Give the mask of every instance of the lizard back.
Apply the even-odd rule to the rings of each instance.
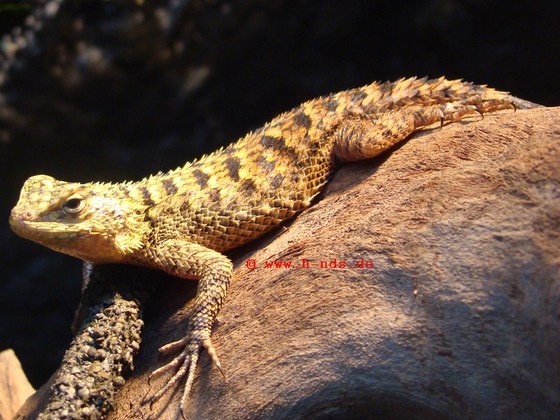
[[[142,262],[145,257],[141,250],[170,238],[179,238],[219,251],[235,248],[254,239],[310,206],[340,162],[374,157],[415,131],[438,121],[455,121],[466,113],[494,111],[514,106],[529,107],[533,105],[490,88],[457,80],[408,78],[394,82],[376,83],[311,100],[277,117],[267,124],[227,147],[166,173],[159,173],[139,181],[111,184],[94,183],[86,184],[68,183],[44,176],[31,177],[23,187],[19,202],[13,210],[10,220],[13,228],[20,235],[60,251],[94,262]],[[67,204],[73,199],[87,204],[85,209],[68,209]],[[458,109],[446,108],[449,104],[461,104]]]

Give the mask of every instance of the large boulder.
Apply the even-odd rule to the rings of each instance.
[[[429,418],[554,418],[560,410],[560,107],[495,114],[421,133],[377,159],[341,167],[317,204],[300,215],[294,222],[235,253],[235,278],[212,336],[227,378],[213,368],[207,355],[203,354],[186,413],[186,418],[330,418],[340,417]],[[114,419],[137,418],[160,413],[163,418],[175,418],[181,392],[166,396],[151,408],[138,402],[166,382],[167,378],[148,382],[148,374],[163,363],[156,352],[159,346],[182,336],[185,330],[196,284],[170,279],[153,300],[135,372],[115,399]]]

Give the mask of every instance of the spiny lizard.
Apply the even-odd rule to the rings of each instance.
[[[481,114],[509,108],[529,108],[535,105],[490,88],[456,80],[408,78],[391,83],[376,83],[305,102],[227,147],[169,172],[156,174],[140,181],[110,184],[98,183],[83,184],[59,181],[46,175],[33,176],[24,183],[20,198],[10,217],[11,228],[20,236],[92,263],[127,263],[159,269],[181,278],[199,280],[194,310],[185,338],[162,347],[163,353],[180,352],[172,361],[153,372],[152,376],[173,372],[172,379],[148,400],[153,402],[186,378],[180,409],[182,413],[193,381],[200,350],[206,348],[215,364],[221,366],[210,339],[211,327],[222,304],[232,276],[232,263],[222,252],[238,247],[257,238],[310,206],[340,163],[375,157],[414,132],[434,124],[457,121],[473,113]]]

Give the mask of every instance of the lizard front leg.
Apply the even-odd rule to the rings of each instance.
[[[182,240],[171,239],[162,242],[149,250],[148,257],[152,263],[167,273],[177,277],[193,279],[199,279],[194,309],[186,336],[182,339],[162,347],[160,351],[164,353],[182,350],[172,361],[156,370],[150,375],[150,379],[169,372],[174,372],[172,378],[156,393],[143,402],[155,403],[159,398],[186,378],[184,389],[180,404],[182,414],[193,382],[199,354],[203,347],[207,350],[215,365],[221,370],[219,360],[211,342],[211,328],[224,299],[233,273],[232,262],[225,256],[213,250],[197,244]]]

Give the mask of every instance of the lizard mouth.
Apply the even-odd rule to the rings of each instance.
[[[59,223],[49,222],[35,222],[26,220],[13,214],[9,217],[9,223],[13,231],[20,236],[33,240],[48,237],[55,237],[58,239],[70,239],[82,236],[95,234],[97,233],[89,229],[87,230],[77,229],[73,226],[63,225]]]

